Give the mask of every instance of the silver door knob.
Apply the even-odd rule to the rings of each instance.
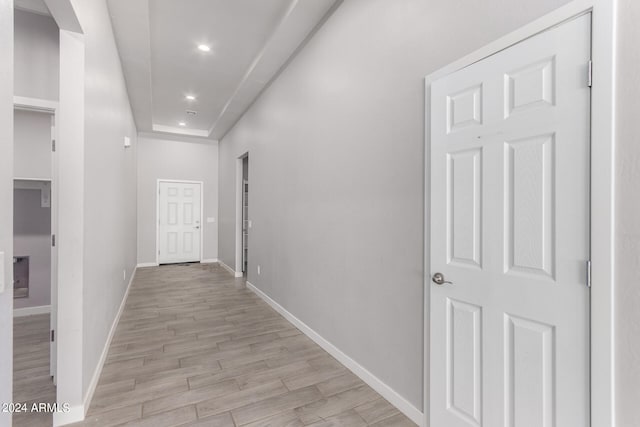
[[[448,284],[452,284],[452,282],[448,281],[446,281],[443,274],[438,272],[439,273],[435,273],[432,277],[432,281],[436,284],[439,285]]]

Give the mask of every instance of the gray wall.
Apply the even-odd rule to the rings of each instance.
[[[166,179],[203,181],[204,188],[203,213],[202,223],[203,229],[203,260],[218,259],[218,143],[214,141],[198,141],[194,139],[176,140],[161,139],[154,137],[139,137],[138,145],[138,263],[156,263],[156,243],[157,179]],[[207,223],[207,217],[216,218],[214,223]]]
[[[136,265],[136,167],[137,133],[130,106],[107,7],[105,0],[73,0],[73,4],[84,32],[85,50],[85,99],[84,196],[83,325],[83,394],[85,394],[96,369],[114,319],[121,304],[125,291]],[[124,149],[124,136],[131,137],[132,148]]]
[[[567,2],[567,0],[514,1],[422,0],[350,0],[344,2],[296,58],[220,143],[220,257],[227,265],[235,265],[235,159],[247,150],[250,154],[251,202],[250,217],[253,222],[249,250],[249,281],[399,393],[417,408],[422,409],[423,335],[424,90],[422,77]],[[262,273],[258,277],[255,266],[261,265]]]
[[[19,10],[15,10],[15,68],[20,71],[15,73],[15,95],[52,100],[58,100],[59,58],[59,43],[58,28],[53,18]]]
[[[14,308],[20,308],[50,305],[51,298],[51,209],[47,207],[41,207],[41,191],[33,189],[14,189],[14,255],[19,256],[29,256],[29,298],[14,299]]]
[[[4,275],[5,291],[0,293],[0,402],[12,402],[13,352],[13,334],[12,330],[13,322],[12,316],[13,304],[12,280],[13,230],[13,100],[13,0],[0,0],[0,67],[0,239],[0,251],[5,253]],[[0,411],[0,427],[11,427],[11,415]]]
[[[64,384],[59,382],[59,394],[73,405],[80,403],[95,372],[110,329],[136,265],[136,168],[137,132],[131,110],[105,0],[71,0],[84,32],[85,53],[84,72],[77,72],[74,62],[66,63],[67,69],[84,76],[84,106],[75,101],[75,93],[68,93],[69,103],[61,106],[60,128],[65,127],[71,136],[84,135],[84,146],[73,148],[70,139],[60,141],[58,152],[61,158],[60,184],[69,191],[60,189],[61,213],[72,206],[80,207],[81,216],[74,226],[82,228],[80,242],[71,231],[59,247],[61,255],[71,253],[80,247],[80,253],[73,261],[82,264],[68,276],[79,282],[79,289],[63,301],[72,308],[61,314],[64,319],[71,318],[71,311],[79,309],[83,312],[82,319],[76,319],[67,337],[60,338],[59,345],[76,333],[82,336],[68,348],[74,351],[63,360],[59,360],[59,367],[71,360],[77,360],[75,370],[77,377],[64,379]],[[16,95],[58,100],[60,76],[67,82],[68,75],[59,76],[59,37],[57,27],[50,18],[17,11],[16,52]],[[132,147],[126,150],[123,145],[125,136],[131,137]],[[69,267],[60,262],[60,274],[65,276]],[[72,284],[60,283],[60,296]],[[61,240],[69,228],[60,227]],[[73,216],[68,213],[66,218],[60,218],[60,225]],[[84,179],[79,183],[75,173],[80,173]],[[72,193],[74,188],[85,188],[80,192]],[[81,126],[84,119],[84,130],[78,131],[77,126]]]
[[[615,270],[616,282],[616,293],[615,306],[617,310],[615,318],[617,332],[615,338],[616,345],[615,354],[616,376],[615,380],[617,427],[640,427],[640,212],[640,193],[638,189],[640,182],[640,130],[637,123],[640,112],[640,51],[637,47],[640,43],[640,3],[636,0],[620,0],[618,12],[618,46],[617,105],[616,188],[616,266]]]
[[[51,114],[16,110],[14,113],[14,177],[28,178],[51,179]]]

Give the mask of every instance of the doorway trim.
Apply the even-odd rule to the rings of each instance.
[[[490,56],[535,35],[581,15],[592,13],[592,42],[593,82],[591,97],[591,254],[592,269],[590,344],[591,350],[590,393],[591,427],[609,427],[615,424],[614,353],[614,300],[615,278],[614,273],[615,257],[614,246],[615,206],[614,202],[615,120],[615,96],[616,0],[574,0],[574,1],[491,43],[425,77],[425,168],[424,183],[425,187],[424,246],[424,331],[423,398],[424,426],[429,426],[430,411],[429,386],[430,350],[428,334],[430,330],[428,310],[430,306],[430,159],[430,91],[432,82]]]
[[[202,263],[204,259],[203,247],[204,239],[203,240],[204,234],[203,235],[205,221],[204,220],[204,181],[168,179],[157,179],[156,192],[155,191],[156,203],[156,217],[155,221],[156,233],[156,240],[155,251],[156,265],[159,265],[159,237],[160,229],[159,225],[160,201],[159,195],[160,189],[160,185],[162,182],[195,184],[200,184],[200,213],[201,217],[200,236],[200,256],[199,262]]]
[[[243,199],[243,159],[249,156],[249,151],[245,152],[236,159],[236,186],[235,184],[236,202],[235,229],[235,254],[234,277],[243,277],[242,261],[243,255],[242,256],[243,244],[242,239],[243,205],[242,207]]]
[[[51,144],[55,144],[58,138],[58,112],[59,106],[58,102],[36,98],[14,96],[13,100],[14,110],[25,111],[46,114],[52,116],[51,133]],[[50,333],[54,330],[53,334],[58,335],[58,269],[59,257],[57,245],[52,244],[51,249],[50,296]],[[51,235],[58,237],[58,189],[59,185],[58,174],[58,161],[55,150],[51,147],[51,174],[50,183]],[[57,377],[58,339],[52,341],[50,356],[50,372],[55,385],[57,382]],[[15,175],[12,179],[32,180],[32,178],[16,177]],[[37,314],[33,312],[29,314]]]

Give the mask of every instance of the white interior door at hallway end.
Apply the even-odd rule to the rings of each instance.
[[[159,245],[158,262],[161,264],[200,261],[201,235],[201,183],[195,183],[159,181],[159,190],[158,241]]]
[[[589,423],[589,292],[586,267],[589,259],[590,99],[589,79],[591,15],[584,15],[521,42],[432,83],[430,104],[431,194],[430,412],[430,427],[587,427]]]

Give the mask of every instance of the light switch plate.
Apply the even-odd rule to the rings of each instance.
[[[211,217],[208,217],[207,219],[207,223],[215,223],[215,218]]]
[[[5,290],[5,268],[6,270],[5,261],[5,256],[4,252],[0,252],[0,293],[3,293]]]
[[[125,136],[124,139],[124,147],[127,148],[131,147],[131,141],[129,137]]]

